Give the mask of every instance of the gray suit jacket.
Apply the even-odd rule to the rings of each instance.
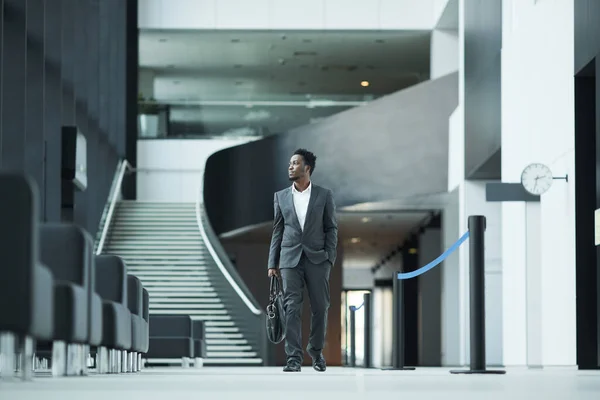
[[[291,186],[274,194],[274,223],[269,255],[268,268],[292,268],[297,266],[304,251],[309,260],[315,264],[321,264],[327,260],[333,265],[336,259],[337,252],[338,230],[336,212],[336,208],[331,190],[318,186],[313,183],[303,232],[300,226],[294,206],[292,190]]]

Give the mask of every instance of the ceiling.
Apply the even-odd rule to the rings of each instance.
[[[430,59],[430,31],[389,31],[383,32],[361,31],[338,32],[302,31],[284,32],[266,31],[175,31],[141,30],[140,35],[140,71],[154,76],[154,97],[161,102],[171,105],[171,118],[176,129],[189,133],[220,134],[226,130],[250,127],[273,133],[279,133],[370,100],[399,90],[428,79]],[[310,100],[329,100],[335,104],[323,107],[318,104],[314,107]],[[369,81],[367,88],[360,85],[363,81]]]

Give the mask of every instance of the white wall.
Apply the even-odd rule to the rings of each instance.
[[[504,270],[503,322],[504,363],[510,365],[574,366],[576,362],[576,330],[574,224],[575,219],[574,192],[574,104],[573,70],[574,46],[573,0],[527,2],[519,0],[504,0],[503,7],[502,94],[502,179],[506,182],[519,182],[521,170],[532,161],[546,163],[557,177],[569,174],[569,182],[555,181],[549,191],[541,197],[541,204],[506,203],[502,205],[502,231]],[[540,235],[531,235],[532,229]]]
[[[430,78],[435,79],[440,77],[457,71],[459,62],[458,57],[458,32],[454,30],[436,29],[432,31],[431,42]]]
[[[236,138],[234,139],[178,140],[159,139],[155,140],[139,140],[137,144],[137,168],[142,170],[137,172],[137,192],[138,200],[143,201],[178,202],[195,202],[202,187],[203,172],[206,161],[211,154],[222,149],[248,142],[248,138]]]
[[[391,30],[432,29],[446,0],[352,0],[350,5],[348,0],[138,0],[139,8],[138,24],[140,29],[278,29],[335,30],[346,29],[361,30]]]

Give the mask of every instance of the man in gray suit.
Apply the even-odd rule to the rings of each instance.
[[[308,291],[312,313],[310,335],[307,350],[313,361],[313,369],[322,372],[326,370],[326,363],[322,352],[325,341],[328,311],[330,304],[329,281],[330,271],[336,260],[338,233],[336,209],[331,190],[311,184],[311,175],[315,169],[316,155],[304,149],[298,149],[290,159],[288,171],[289,179],[294,183],[289,187],[274,194],[274,220],[268,265],[268,276],[281,276],[283,281],[286,330],[285,350],[287,357],[287,364],[283,370],[287,372],[300,372],[303,358],[301,316],[304,285]]]

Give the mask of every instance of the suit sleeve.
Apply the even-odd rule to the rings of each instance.
[[[274,199],[274,218],[272,235],[269,254],[268,267],[270,269],[279,267],[279,260],[284,226],[284,222],[280,207],[278,201],[277,195],[275,192]]]
[[[333,198],[333,194],[331,190],[328,190],[323,218],[323,224],[325,235],[325,249],[329,256],[329,260],[333,266],[335,263],[337,255],[338,231],[338,226],[336,212],[336,206]]]

